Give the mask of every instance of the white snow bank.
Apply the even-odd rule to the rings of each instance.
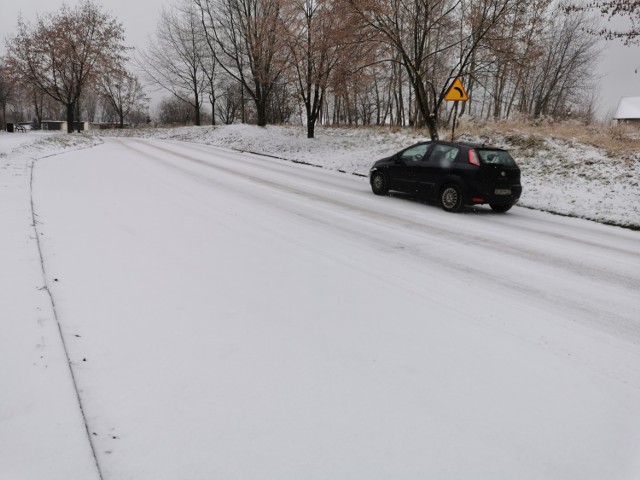
[[[0,477],[4,479],[36,480],[45,479],[95,478],[95,466],[91,461],[91,454],[66,358],[53,312],[51,301],[46,291],[31,210],[30,199],[31,169],[34,159],[68,150],[89,146],[100,140],[77,135],[67,136],[38,133],[0,134],[0,251],[2,258],[0,273],[0,318],[2,322],[2,333],[0,337],[0,373]]]

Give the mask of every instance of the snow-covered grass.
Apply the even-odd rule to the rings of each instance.
[[[93,146],[102,142],[99,136],[75,134],[70,135],[60,132],[42,132],[29,130],[27,133],[19,133],[9,134],[4,132],[0,132],[0,158],[8,158],[11,160],[18,158],[22,161],[29,161],[51,155],[55,155],[71,149],[86,148]]]
[[[640,228],[640,148],[633,148],[638,142],[630,140],[630,132],[621,138],[619,130],[589,128],[571,123],[569,127],[560,125],[555,132],[548,127],[534,129],[522,127],[483,129],[481,133],[468,137],[472,140],[485,142],[507,148],[517,160],[522,170],[522,182],[524,190],[520,206],[637,229]]]
[[[509,149],[522,169],[523,194],[519,206],[636,229],[640,228],[640,150],[629,149],[624,140],[613,138],[608,129],[599,136],[609,138],[606,149],[576,141],[571,134],[584,138],[579,126],[573,126],[571,130],[559,129],[556,137],[547,129],[540,131],[510,126],[502,128],[499,124],[489,128],[476,128],[472,125],[460,131],[460,140],[485,143]],[[148,129],[101,132],[101,135],[117,135],[151,137],[187,141],[270,155],[293,161],[306,163],[351,174],[367,175],[372,162],[416,142],[425,140],[424,132],[409,129],[379,128],[318,128],[314,139],[307,139],[305,130],[301,127],[270,126],[263,128],[245,125],[215,127],[187,127],[167,129]],[[613,148],[618,143],[622,148]]]

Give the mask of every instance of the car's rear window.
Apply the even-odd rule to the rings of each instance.
[[[477,152],[483,164],[495,165],[510,166],[516,166],[515,162],[508,152],[503,150],[498,150],[478,149]]]

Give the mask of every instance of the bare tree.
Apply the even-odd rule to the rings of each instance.
[[[95,81],[102,71],[124,63],[127,48],[123,45],[124,31],[122,25],[91,0],[82,0],[74,9],[64,4],[58,12],[46,14],[38,19],[35,25],[29,25],[19,18],[17,35],[7,40],[8,48],[8,64],[14,76],[38,89],[55,100],[65,105],[66,111],[68,133],[73,131],[75,115],[80,97],[84,89]]]
[[[147,51],[141,53],[138,63],[148,80],[159,87],[168,91],[181,101],[192,106],[194,115],[195,126],[201,124],[201,112],[203,97],[207,83],[207,78],[203,64],[204,40],[199,14],[188,1],[181,1],[178,5],[168,9],[163,9],[154,37],[149,40]]]
[[[334,69],[341,58],[341,54],[349,45],[350,29],[344,14],[336,15],[339,5],[336,0],[290,0],[285,5],[286,15],[283,24],[286,45],[290,54],[290,63],[298,93],[305,107],[307,130],[307,138],[314,138],[314,131],[324,100],[324,96]]]
[[[390,60],[399,62],[406,72],[412,88],[420,124],[426,125],[432,138],[438,138],[438,114],[446,93],[455,77],[468,77],[474,58],[474,53],[486,46],[489,37],[499,31],[498,27],[515,7],[524,0],[348,0],[354,11],[358,13],[363,27],[371,31],[371,38],[388,46],[394,53]]]
[[[452,37],[448,38],[453,27],[451,16],[460,2],[452,0],[401,0],[397,1],[383,0],[371,2],[362,2],[358,0],[350,0],[351,7],[359,14],[363,27],[371,32],[371,38],[389,47],[389,51],[393,53],[391,59],[400,63],[406,71],[412,87],[416,95],[417,106],[422,115],[422,120],[428,127],[432,138],[438,138],[435,107],[436,97],[436,84],[432,78],[433,66],[439,52],[445,48],[445,44],[451,45],[454,41]]]
[[[568,13],[577,12],[594,12],[607,19],[608,22],[606,27],[599,27],[593,26],[588,31],[609,40],[620,39],[627,45],[640,43],[640,0],[595,0],[586,2],[575,0],[570,0],[564,4],[564,8]],[[613,24],[619,27],[612,26],[612,20],[617,20]]]
[[[0,107],[2,111],[2,116],[1,129],[4,130],[6,129],[6,112],[8,104],[11,98],[13,87],[8,71],[3,62],[0,58]]]
[[[224,124],[229,125],[238,120],[241,114],[242,104],[242,86],[236,81],[232,79],[228,79],[223,81],[220,87],[220,95],[216,96],[215,107],[215,114]]]
[[[531,113],[536,117],[547,115],[555,116],[559,115],[568,103],[589,91],[591,86],[588,81],[591,77],[590,72],[594,70],[599,56],[598,39],[585,33],[592,24],[583,12],[569,15],[560,15],[554,17],[546,39],[545,54],[536,72],[531,101],[532,108]]]
[[[30,119],[32,103],[31,102],[31,91],[27,86],[15,85],[12,91],[11,100],[9,107],[11,119],[16,123],[29,121]]]
[[[269,97],[278,83],[286,59],[282,33],[280,30],[282,14],[280,0],[193,0],[199,9],[206,40],[211,53],[228,75],[237,80],[255,103],[257,116],[257,125],[263,126],[267,125],[267,111],[269,103]]]
[[[114,112],[118,120],[120,129],[124,128],[124,120],[131,112],[145,109],[149,99],[145,94],[141,84],[137,77],[123,70],[118,70],[106,75],[102,76],[99,86],[100,93],[105,103],[112,112]]]
[[[91,88],[84,91],[80,101],[84,111],[85,117],[88,122],[95,122],[98,111],[101,105],[101,99],[95,88]]]
[[[186,125],[193,121],[193,110],[192,105],[174,96],[161,101],[157,113],[158,120],[161,124],[168,125]]]
[[[468,68],[467,89],[470,100],[463,105],[462,113],[468,112],[473,115],[497,118],[510,115],[518,93],[522,92],[532,69],[543,53],[542,36],[548,25],[548,8],[551,0],[531,0],[527,2],[518,2],[495,28],[487,33],[480,48],[473,52]],[[471,18],[482,18],[482,14],[473,14]]]
[[[216,105],[216,101],[218,93],[218,86],[219,80],[218,75],[217,62],[214,55],[203,53],[203,68],[207,81],[207,92],[212,113],[211,118],[211,123],[214,127],[216,124],[216,117],[215,113]]]

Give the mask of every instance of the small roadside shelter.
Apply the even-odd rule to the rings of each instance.
[[[619,123],[626,123],[640,126],[640,97],[622,97],[620,101],[614,117]]]
[[[67,131],[67,121],[42,120],[41,123],[41,130],[53,130],[60,131],[58,130]],[[82,131],[86,131],[90,129],[90,122],[79,122],[75,121],[73,130],[76,131],[78,128]]]

